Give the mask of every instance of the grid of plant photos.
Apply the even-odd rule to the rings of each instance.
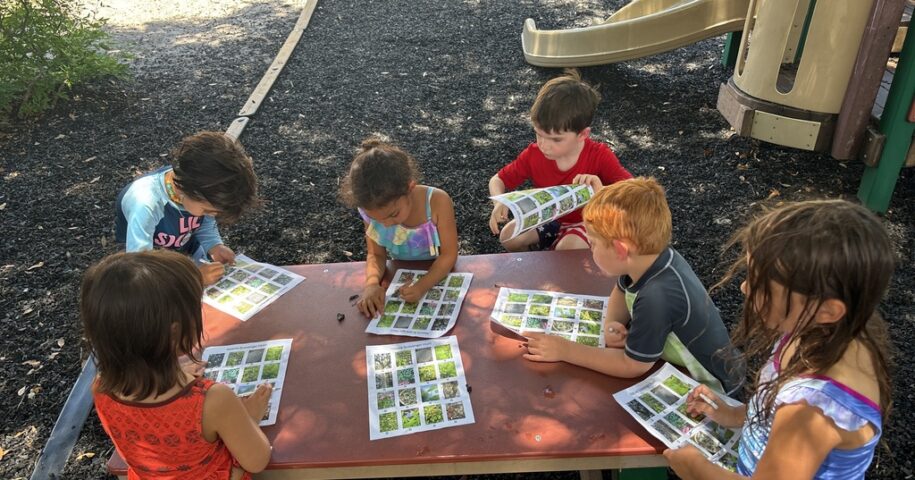
[[[204,377],[229,385],[240,396],[251,395],[259,384],[268,383],[273,386],[273,392],[270,399],[267,412],[261,420],[260,425],[273,425],[276,421],[282,390],[291,349],[292,339],[283,339],[249,343],[207,347],[202,354],[202,360],[206,362]]]
[[[398,270],[387,290],[384,311],[380,316],[372,319],[366,329],[368,333],[397,335],[427,338],[436,338],[442,336],[454,326],[472,279],[472,273],[451,273],[430,290],[416,303],[409,303],[399,298],[398,292],[401,286],[418,280],[428,273],[427,271],[417,270]]]
[[[268,305],[304,280],[302,276],[276,266],[257,262],[244,255],[238,255],[234,266],[229,267],[226,274],[214,285],[209,287],[204,291],[203,302],[244,321],[249,319]]]
[[[688,443],[694,445],[711,461],[732,471],[736,471],[739,430],[723,427],[702,415],[692,416],[686,412],[686,396],[698,383],[666,362],[663,367],[640,383],[614,394],[614,397],[621,406],[651,433],[671,448],[678,448]],[[736,400],[721,396],[724,401],[730,404],[737,404]]]
[[[515,228],[510,238],[514,238],[525,231],[553,220],[571,212],[583,206],[590,200],[594,193],[593,189],[587,185],[564,185],[510,192],[491,197],[492,200],[502,203],[508,207],[515,220]]]
[[[475,423],[457,339],[453,335],[445,338],[426,340],[390,345],[366,346],[366,354],[369,408],[370,439],[374,440],[454,426]]]
[[[605,346],[604,329],[603,327],[608,298],[604,297],[572,294],[535,290],[522,290],[502,287],[500,290],[491,315],[492,320],[523,336],[524,332],[541,332],[562,337],[589,346]]]

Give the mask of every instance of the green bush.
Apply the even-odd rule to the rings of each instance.
[[[123,54],[108,54],[109,35],[101,29],[105,20],[96,18],[91,14],[81,14],[81,0],[0,0],[0,114],[23,117],[33,115],[53,107],[60,98],[68,99],[68,93],[74,86],[93,79],[110,75],[121,77],[127,72]]]

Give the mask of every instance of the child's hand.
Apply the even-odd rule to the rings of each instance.
[[[225,273],[225,266],[220,263],[213,262],[211,263],[200,263],[198,267],[203,277],[203,282],[206,287],[217,282]]]
[[[526,332],[524,336],[528,339],[527,345],[528,353],[522,356],[526,359],[538,362],[552,362],[563,361],[566,356],[566,353],[571,342],[558,336],[536,333]]]
[[[508,209],[503,203],[496,202],[493,208],[490,218],[489,223],[492,233],[498,235],[500,232],[499,224],[504,223],[508,221]]]
[[[273,387],[269,383],[265,383],[258,386],[252,394],[242,398],[242,402],[251,418],[255,423],[259,423],[267,411],[269,400],[272,394]]]
[[[585,174],[580,174],[575,176],[573,180],[573,184],[585,184],[590,186],[596,192],[601,189],[603,185],[599,177],[595,175]]]
[[[419,301],[428,289],[424,289],[418,286],[417,281],[409,284],[403,284],[398,291],[399,296],[407,303],[415,303]]]
[[[363,291],[362,298],[358,301],[357,306],[360,312],[370,318],[374,318],[380,314],[384,307],[385,302],[384,295],[384,291],[379,284],[365,286]]]
[[[688,393],[687,398],[687,405],[686,409],[689,414],[694,415],[703,414],[723,426],[733,428],[742,425],[744,413],[743,408],[729,406],[717,393],[707,386],[700,384]],[[707,400],[711,400],[715,404],[714,406]]]
[[[222,244],[218,244],[210,249],[208,253],[213,261],[226,265],[235,265],[235,254],[233,250]]]
[[[625,347],[628,331],[626,326],[621,323],[613,321],[607,321],[605,327],[605,342],[607,347],[617,348],[621,348]]]
[[[687,445],[678,449],[668,449],[664,450],[663,454],[670,466],[679,477],[684,478],[695,478],[694,471],[695,466],[703,462],[709,462],[706,458],[698,449],[691,445]]]

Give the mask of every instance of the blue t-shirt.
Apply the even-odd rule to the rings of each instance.
[[[170,200],[165,187],[164,176],[173,168],[163,167],[153,172],[143,175],[132,182],[121,191],[115,204],[116,214],[116,241],[125,244],[127,252],[150,250],[154,248],[166,248],[192,255],[201,247],[204,254],[217,245],[223,243],[217,229],[215,218],[211,216],[194,216],[177,204]]]

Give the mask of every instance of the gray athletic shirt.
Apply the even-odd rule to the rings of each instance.
[[[731,368],[733,348],[719,312],[701,282],[682,256],[669,246],[660,255],[640,279],[634,285],[629,275],[619,277],[618,286],[624,293],[631,317],[625,349],[628,356],[640,362],[654,362],[661,358],[687,368],[695,379],[714,387],[715,379],[719,380],[724,393],[734,393],[742,383],[745,374],[741,363],[737,369]]]

